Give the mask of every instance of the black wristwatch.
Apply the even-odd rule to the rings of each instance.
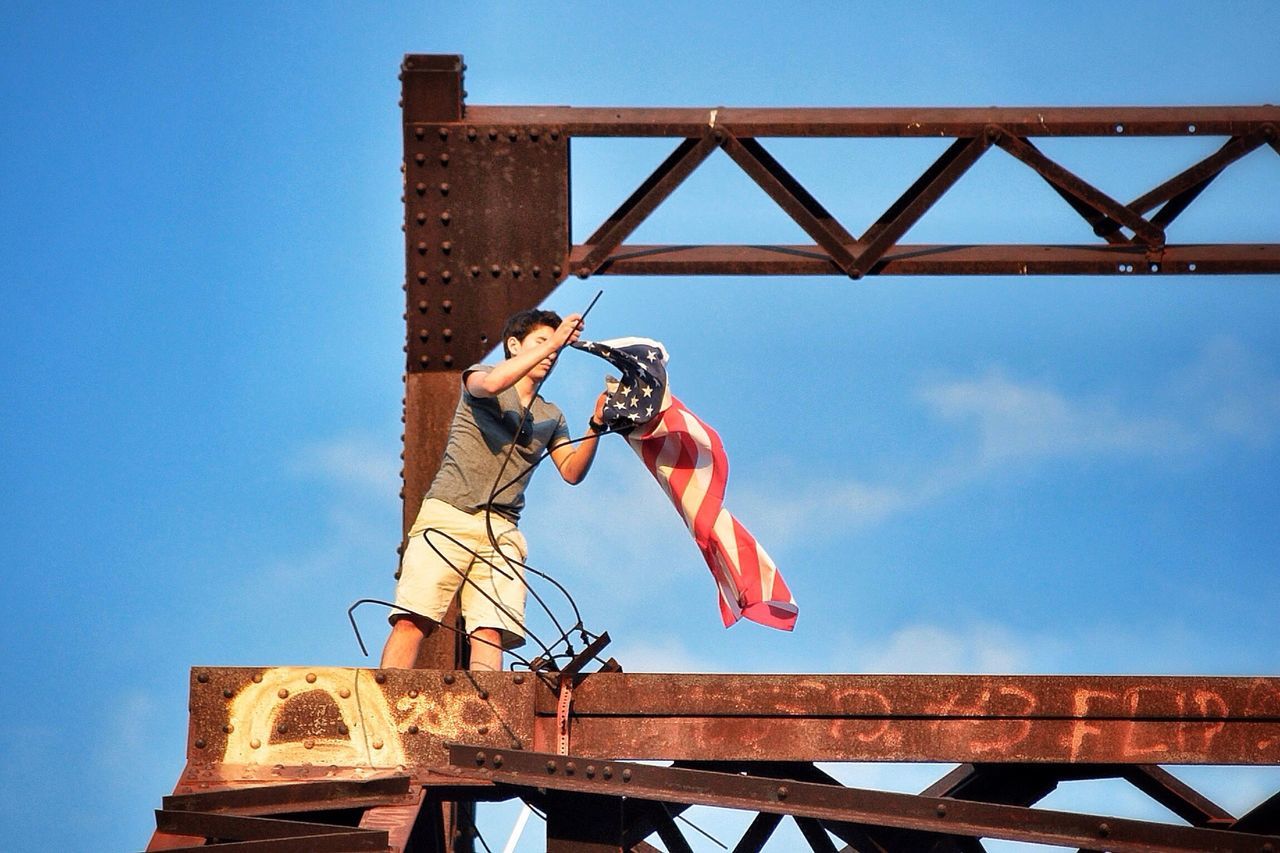
[[[608,430],[607,424],[597,423],[594,417],[589,419],[588,427],[592,433],[599,434]]]

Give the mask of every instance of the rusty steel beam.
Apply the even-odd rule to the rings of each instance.
[[[698,761],[917,761],[970,763],[1135,764],[1280,764],[1280,679],[1257,677],[714,675],[594,673],[576,680],[568,732],[570,752],[593,757]],[[188,763],[179,793],[272,781],[302,781],[307,768],[324,767],[328,778],[367,778],[372,769],[387,775],[406,774],[424,784],[439,784],[447,742],[463,740],[498,748],[554,751],[559,740],[556,684],[526,673],[310,668],[200,668],[192,671]]]
[[[1168,245],[1154,258],[1141,246],[1004,244],[964,245],[929,244],[899,245],[888,251],[870,271],[874,275],[1016,275],[1173,276],[1231,274],[1273,274],[1280,270],[1280,244],[1214,244]],[[600,274],[646,276],[651,275],[818,276],[844,273],[817,245],[623,245],[613,252],[598,270]],[[582,247],[574,246],[570,261],[572,265],[581,257]]]
[[[1260,105],[1054,107],[815,107],[806,108],[494,106],[466,106],[466,120],[480,127],[501,129],[511,125],[555,127],[575,137],[697,137],[709,127],[724,127],[736,135],[758,137],[851,137],[952,138],[977,136],[994,123],[1021,137],[1060,137],[1237,136],[1280,126],[1280,106]]]
[[[1090,848],[1104,848],[1115,853],[1250,851],[1280,850],[1280,837],[1046,810],[840,787],[831,785],[757,778],[735,774],[673,768],[613,761],[598,762],[580,757],[518,751],[493,752],[477,746],[460,744],[450,747],[450,763],[460,771],[507,785],[576,794],[603,800],[622,798],[682,803],[770,812],[825,821],[872,825],[935,833]]]

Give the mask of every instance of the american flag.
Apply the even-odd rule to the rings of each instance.
[[[799,610],[772,559],[747,530],[722,505],[730,466],[719,435],[670,394],[667,384],[667,352],[661,343],[647,338],[624,338],[598,342],[580,341],[572,346],[606,359],[622,371],[622,379],[609,391],[603,415],[605,425],[622,433],[679,511],[701,552],[717,584],[722,620],[727,627],[743,617],[770,627],[792,631]]]

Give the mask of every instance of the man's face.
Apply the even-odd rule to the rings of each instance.
[[[554,330],[550,327],[545,325],[536,327],[529,331],[523,339],[517,341],[513,339],[507,343],[513,357],[526,349],[542,344],[551,339]],[[533,380],[538,381],[544,378],[550,369],[555,357],[554,355],[549,355],[532,368],[528,374]]]

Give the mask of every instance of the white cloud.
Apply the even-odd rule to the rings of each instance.
[[[1238,442],[1256,446],[1272,441],[1280,424],[1280,377],[1232,338],[1209,340],[1196,359],[1139,397],[1106,390],[1072,395],[1047,383],[1017,380],[998,368],[979,376],[923,385],[914,394],[933,418],[970,430],[942,460],[919,460],[922,472],[898,482],[872,482],[831,476],[826,470],[806,477],[796,474],[797,466],[780,463],[775,468],[790,472],[783,481],[732,487],[725,502],[763,540],[787,542],[804,537],[833,536],[871,527],[966,487],[994,470],[1019,471],[1043,461],[1058,458],[1159,457],[1188,454]]]
[[[979,437],[975,464],[986,466],[1021,459],[1120,452],[1149,454],[1186,447],[1188,436],[1184,427],[1164,417],[1127,413],[1107,399],[1082,397],[1074,399],[1047,385],[1015,382],[996,370],[980,378],[935,384],[921,389],[917,394],[936,416],[949,421],[974,423]]]
[[[976,623],[958,628],[926,624],[911,624],[898,629],[887,637],[861,641],[845,647],[836,665],[864,672],[897,673],[992,673],[1005,674],[1027,672],[1031,661],[1039,656],[1032,654],[1031,643],[999,625],[988,623]]]
[[[368,436],[348,435],[308,444],[295,453],[289,465],[289,470],[296,475],[323,479],[342,487],[373,491],[380,494],[397,495],[400,484],[398,458],[395,451],[380,444]]]

